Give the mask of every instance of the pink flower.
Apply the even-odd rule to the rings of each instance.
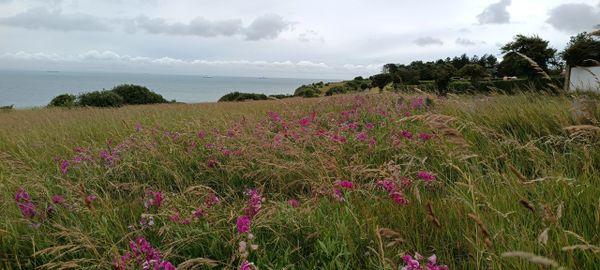
[[[214,158],[209,158],[211,159],[207,160],[207,166],[210,168],[215,168],[218,164],[217,160]]]
[[[64,204],[65,202],[65,198],[63,196],[57,195],[53,195],[51,199],[54,204]]]
[[[404,197],[404,194],[400,191],[394,191],[389,193],[390,199],[391,197],[394,202],[395,203],[401,205],[406,205],[408,204],[408,200]]]
[[[154,206],[158,209],[161,205],[163,200],[162,193],[157,191],[157,192],[151,191],[153,190],[147,190],[145,196],[146,198],[144,202],[144,206],[147,211],[150,207]]]
[[[200,139],[204,139],[206,135],[205,132],[201,131],[200,130],[197,134],[197,137]]]
[[[255,216],[260,210],[262,206],[263,197],[260,194],[256,189],[250,189],[245,193],[249,196],[248,205],[244,210],[245,214],[251,218]]]
[[[410,131],[404,130],[400,132],[401,136],[407,139],[411,139],[413,136],[413,135]]]
[[[36,213],[35,206],[32,201],[31,203],[31,198],[29,194],[21,187],[22,188],[19,188],[15,194],[15,200],[20,210],[23,217],[29,219],[33,218]]]
[[[354,186],[353,182],[347,180],[343,180],[339,182],[339,186],[346,189],[353,189],[354,187]]]
[[[227,136],[230,137],[234,137],[235,135],[236,134],[234,129],[233,128],[229,128],[227,131]]]
[[[308,127],[311,123],[312,122],[311,118],[307,117],[302,118],[299,122],[299,125],[304,128]]]
[[[424,133],[420,133],[419,135],[419,139],[421,139],[423,141],[427,141],[433,138],[433,135],[432,134]]]
[[[359,132],[356,136],[357,140],[363,142],[367,141],[368,139],[369,141],[369,135],[365,132]]]
[[[288,201],[288,205],[293,208],[297,208],[300,207],[300,204],[298,200],[294,199],[289,199]]]
[[[280,114],[276,112],[269,112],[267,113],[271,120],[271,121],[276,122],[280,122],[281,120]]]
[[[391,180],[385,179],[377,182],[377,185],[383,188],[388,192],[391,192],[396,189],[396,183]]]
[[[257,269],[255,265],[251,263],[246,260],[244,260],[241,264],[239,270],[255,270]]]
[[[215,205],[219,203],[220,201],[219,197],[215,194],[214,193],[210,193],[206,198],[205,200],[205,204],[206,208],[210,209],[211,208]]]
[[[192,211],[192,214],[193,218],[197,219],[204,216],[205,214],[205,213],[204,209],[200,208],[196,208],[196,209]]]
[[[366,123],[365,128],[368,129],[373,129],[374,128],[374,124],[372,123]]]
[[[243,215],[237,218],[236,224],[238,233],[241,234],[247,233],[250,231],[251,221],[250,217],[246,216],[247,215]]]
[[[70,167],[70,164],[68,160],[62,160],[60,166],[60,170],[63,175],[66,175],[67,172],[69,167]]]
[[[432,182],[436,180],[436,176],[432,173],[427,171],[419,171],[417,175],[420,179],[426,182]]]
[[[339,189],[335,189],[333,194],[334,198],[338,201],[345,201],[344,195],[342,191]]]

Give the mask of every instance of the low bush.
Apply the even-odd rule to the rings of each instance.
[[[78,106],[103,107],[121,107],[124,103],[124,99],[119,95],[113,92],[108,90],[102,91],[95,91],[87,93],[80,94],[78,98]]]
[[[476,90],[474,86],[471,82],[465,81],[454,81],[449,84],[448,89],[449,87],[449,93],[459,94],[470,93],[475,91]]]
[[[124,84],[114,87],[111,91],[117,94],[123,98],[124,105],[125,104],[137,105],[142,104],[150,104],[167,103],[169,102],[160,95],[154,92],[144,86],[129,84]]]
[[[343,94],[348,92],[348,90],[346,87],[340,86],[335,86],[326,91],[325,95],[327,96],[331,96],[337,94]]]
[[[52,99],[48,106],[53,107],[73,107],[77,105],[77,98],[75,95],[69,94],[62,94],[57,96]]]
[[[294,95],[308,98],[311,97],[316,97],[320,96],[320,92],[317,88],[313,86],[309,86],[303,85],[295,90]]]
[[[267,100],[268,98],[267,96],[263,94],[249,93],[243,93],[239,92],[235,92],[229,93],[221,97],[218,101],[219,102],[239,101],[252,100]]]

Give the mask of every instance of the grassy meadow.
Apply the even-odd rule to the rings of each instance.
[[[229,103],[143,105],[109,109],[79,108],[70,109],[48,108],[0,112],[0,269],[175,269],[317,269],[401,269],[411,262],[433,269],[513,269],[597,269],[600,262],[600,137],[592,128],[569,133],[563,128],[579,124],[571,120],[571,97],[536,94],[433,97],[387,93]]]

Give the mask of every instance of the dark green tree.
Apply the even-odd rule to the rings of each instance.
[[[598,65],[600,62],[600,39],[594,37],[584,32],[572,37],[571,37],[570,41],[564,51],[560,54],[568,66],[581,66]]]
[[[76,102],[77,97],[75,95],[69,94],[62,94],[57,96],[52,99],[48,106],[53,107],[73,107],[77,105]]]
[[[508,43],[501,48],[504,57],[502,61],[499,65],[499,72],[504,75],[525,76],[532,78],[536,77],[538,73],[531,67],[529,62],[513,52],[518,52],[525,55],[535,61],[544,71],[548,71],[549,62],[556,54],[556,49],[549,47],[549,42],[536,35],[531,36],[517,35],[514,40]]]
[[[380,73],[382,74],[373,75],[371,78],[373,88],[374,87],[375,87],[379,88],[380,92],[383,92],[383,90],[388,84],[392,82],[392,77],[390,74],[384,73]]]
[[[480,80],[488,75],[488,73],[486,69],[478,64],[468,64],[456,72],[458,76],[470,78],[469,79],[473,85],[476,85]]]
[[[435,82],[438,92],[439,96],[444,96],[447,94],[449,85],[452,77],[455,73],[456,69],[450,64],[441,63],[443,64],[437,64],[434,68],[434,72]]]

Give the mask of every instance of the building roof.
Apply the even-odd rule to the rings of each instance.
[[[600,36],[600,29],[598,29],[596,30],[591,32],[590,35]]]

